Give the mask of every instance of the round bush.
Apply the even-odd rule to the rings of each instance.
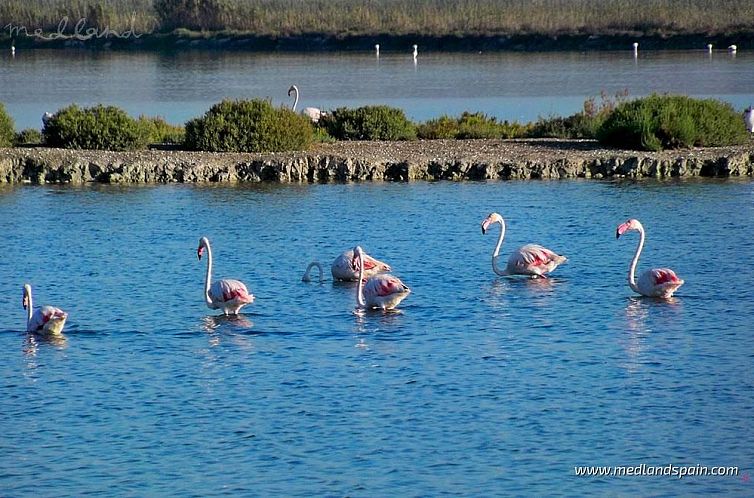
[[[254,99],[252,100],[225,100],[213,106],[204,116],[191,120],[186,125],[184,146],[191,150],[227,152],[274,152],[296,150],[305,150],[312,142],[313,128],[309,118],[298,114],[285,107],[275,108],[269,100]]]
[[[0,147],[9,147],[13,145],[14,137],[15,139],[14,123],[12,119],[5,109],[4,105],[0,102]]]
[[[44,125],[43,131],[44,141],[48,146],[77,149],[114,150],[118,151],[139,149],[145,147],[145,138],[139,127],[138,123],[124,111],[116,107],[99,105],[89,108],[80,108],[74,104],[55,113]]]
[[[354,109],[344,108],[339,108],[323,118],[321,122],[331,136],[340,140],[410,140],[416,138],[416,126],[408,120],[401,109],[381,105],[379,106],[366,106]]]
[[[16,134],[14,139],[15,145],[38,145],[42,143],[43,139],[42,134],[39,130],[32,128],[27,128]]]
[[[648,97],[619,104],[597,131],[597,137],[601,142],[612,146],[653,151],[696,146],[725,146],[745,143],[748,138],[744,125],[739,115],[730,104],[711,99],[695,99],[683,96],[667,96],[653,95]]]

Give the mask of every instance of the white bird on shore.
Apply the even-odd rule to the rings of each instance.
[[[318,123],[321,118],[325,113],[318,108],[311,107],[307,107],[303,109],[302,114],[306,115],[314,124]],[[297,104],[299,100],[299,91],[297,85],[292,85],[288,91],[288,96],[294,95],[294,102],[292,106],[292,109],[295,113]]]
[[[416,60],[418,55],[418,47],[415,43],[413,46],[413,59]]]
[[[376,57],[379,57],[380,55],[380,44],[375,44],[374,48],[375,46]]]
[[[754,107],[750,105],[744,112],[743,115],[744,121],[748,132],[754,133]]]

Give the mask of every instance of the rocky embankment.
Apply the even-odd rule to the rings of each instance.
[[[215,153],[157,150],[118,152],[31,148],[0,149],[0,183],[89,183],[254,182],[310,182],[448,180],[601,178],[638,178],[754,176],[754,140],[745,146],[667,151],[656,153],[607,149],[592,141],[539,139],[535,140],[444,140],[401,142],[341,142],[319,145],[306,152],[254,154],[246,153]]]

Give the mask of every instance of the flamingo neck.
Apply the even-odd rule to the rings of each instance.
[[[634,256],[630,264],[628,276],[628,282],[631,289],[638,293],[642,293],[638,289],[635,278],[635,271],[645,240],[645,233],[643,228],[639,228],[640,239]]]
[[[293,88],[294,96],[294,102],[292,107],[292,111],[295,111],[299,100],[299,93],[298,88],[294,86]]]
[[[212,264],[212,252],[209,243],[205,243],[205,247],[207,251],[207,267],[205,279],[205,285],[204,296],[206,304],[213,305],[209,295],[210,286],[211,282]]]
[[[498,267],[497,262],[499,257],[499,253],[504,239],[506,228],[505,222],[502,218],[499,223],[500,223],[501,228],[497,244],[492,255],[492,263],[493,271],[497,274],[503,276],[509,275],[508,274],[507,270],[502,270]]]
[[[302,281],[307,282],[311,281],[310,273],[311,269],[316,267],[318,269],[319,277],[319,281],[320,283],[324,281],[324,271],[322,266],[319,262],[315,261],[309,264],[306,269],[304,276],[302,277]]]
[[[33,313],[33,302],[32,295],[30,287],[27,291],[27,330],[28,330],[30,326]]]
[[[365,301],[363,295],[363,286],[364,270],[364,266],[363,255],[359,252],[359,271],[358,284],[356,294],[356,298],[358,306],[365,307]]]

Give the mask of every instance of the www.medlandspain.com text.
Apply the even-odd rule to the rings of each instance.
[[[665,465],[654,465],[641,464],[632,466],[574,466],[575,475],[579,477],[615,477],[638,476],[659,476],[672,477],[680,479],[687,477],[704,477],[708,476],[731,477],[739,475],[739,467],[728,466],[680,465],[669,464]]]

